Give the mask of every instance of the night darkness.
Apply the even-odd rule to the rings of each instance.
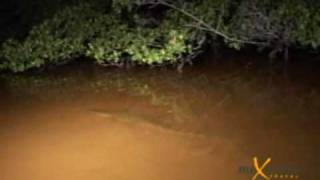
[[[320,121],[320,1],[316,0],[185,0],[31,0],[0,1],[0,180],[210,180],[287,179],[320,180],[320,175]]]

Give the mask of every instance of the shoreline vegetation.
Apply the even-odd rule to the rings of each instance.
[[[260,0],[191,0],[187,1],[151,0],[110,0],[106,1],[96,0],[89,2],[77,0],[63,2],[59,0],[51,1],[37,1],[29,1],[30,5],[24,9],[16,9],[12,15],[3,16],[0,22],[7,22],[8,27],[15,27],[1,38],[5,41],[1,44],[0,53],[0,70],[8,70],[14,72],[19,72],[64,64],[71,60],[75,60],[81,57],[90,59],[100,65],[126,67],[136,65],[158,66],[175,65],[180,71],[185,64],[190,62],[208,47],[220,47],[240,50],[251,47],[259,51],[267,52],[270,58],[282,57],[286,62],[289,58],[289,50],[294,49],[301,51],[319,53],[320,41],[320,3],[316,0],[286,0],[282,1]],[[19,17],[14,25],[10,26],[10,20],[12,16]]]

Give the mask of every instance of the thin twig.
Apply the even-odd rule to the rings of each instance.
[[[217,35],[220,36],[229,41],[243,43],[247,44],[262,45],[266,45],[267,43],[253,41],[245,40],[238,39],[230,37],[227,35],[214,28],[210,25],[199,18],[190,13],[189,12],[177,7],[174,5],[166,2],[162,0],[155,0],[152,2],[148,2],[144,4],[152,4],[163,5],[175,10],[196,21],[199,22],[197,23],[203,26],[203,27],[196,26],[192,26],[199,29],[205,30],[209,32],[212,32]]]

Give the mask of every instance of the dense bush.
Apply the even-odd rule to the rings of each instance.
[[[84,43],[87,36],[90,32],[90,25],[82,22],[91,16],[95,11],[87,7],[89,5],[82,5],[77,7],[67,8],[59,13],[51,19],[45,21],[31,30],[29,34],[23,42],[19,42],[16,40],[8,40],[3,46],[2,55],[6,60],[2,65],[16,72],[23,71],[35,67],[39,67],[45,64],[53,63],[54,64],[59,63],[63,60],[77,57],[85,50]]]
[[[28,34],[23,40],[11,39],[2,44],[0,62],[0,69],[8,69],[15,72],[19,72],[52,64],[56,65],[81,57],[88,57],[100,64],[109,65],[138,64],[158,65],[163,64],[182,64],[187,61],[201,50],[203,43],[213,42],[237,49],[250,44],[260,48],[267,47],[272,49],[270,55],[276,55],[283,52],[287,57],[288,48],[295,47],[319,49],[320,43],[320,18],[319,3],[314,0],[305,1],[293,0],[276,1],[266,0],[241,0],[237,1],[225,0],[215,0],[179,1],[171,2],[163,0],[141,0],[137,1],[123,0],[103,1],[97,0],[90,3],[85,2],[71,3],[76,4],[62,8],[53,15],[31,29]]]
[[[224,0],[214,0],[216,1],[202,0],[172,4],[168,4],[164,1],[158,0],[168,6],[172,7],[176,14],[177,20],[183,17],[184,21],[182,24],[188,27],[209,32],[214,40],[222,42],[227,46],[237,49],[239,49],[243,46],[250,44],[260,47],[269,47],[276,51],[281,51],[289,47],[302,47],[307,48],[311,47],[315,49],[319,48],[320,44],[320,3],[316,1],[312,0],[307,1],[293,0],[273,1],[269,0],[242,0],[238,1]]]
[[[244,37],[250,40],[261,41],[266,43],[265,46],[273,48],[273,53],[284,52],[290,47],[311,47],[315,49],[319,47],[320,43],[320,19],[319,3],[312,4],[307,1],[291,0],[277,1],[253,0],[251,1],[245,1],[241,2],[236,14],[233,18],[230,25],[231,31],[237,38]]]
[[[180,27],[176,27],[172,21],[165,21],[155,28],[139,26],[132,22],[128,22],[122,19],[118,12],[105,12],[105,9],[99,7],[92,4],[82,3],[79,5],[65,8],[64,10],[60,11],[53,17],[34,27],[24,41],[20,42],[11,39],[4,43],[1,53],[5,60],[2,64],[2,68],[6,68],[11,70],[17,72],[50,64],[59,64],[71,59],[74,59],[80,56],[86,56],[95,60],[100,64],[114,64],[119,65],[128,58],[132,61],[137,63],[146,64],[174,63],[185,54],[191,53],[191,41],[188,41],[188,31]],[[136,16],[138,22],[142,17]]]

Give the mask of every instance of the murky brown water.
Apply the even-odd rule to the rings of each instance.
[[[138,68],[129,70],[105,69],[86,64],[81,65],[71,65],[43,74],[11,76],[3,75],[0,79],[1,86],[0,113],[0,180],[159,180],[217,180],[252,179],[256,171],[253,167],[253,157],[257,156],[260,167],[269,157],[272,161],[261,170],[273,179],[279,178],[286,179],[297,178],[307,180],[320,180],[320,96],[319,67],[305,68],[299,63],[291,69],[288,76],[270,75],[268,69],[263,67],[259,61],[265,61],[251,58],[254,62],[248,64],[247,57],[238,57],[238,62],[242,61],[247,63],[235,63],[230,56],[225,63],[200,63],[186,68],[183,74],[178,74],[175,70]]]

